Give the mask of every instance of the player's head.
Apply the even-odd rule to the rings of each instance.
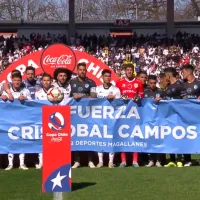
[[[54,72],[54,76],[53,74],[54,79],[62,85],[66,84],[71,78],[72,74],[72,72],[67,69],[63,68],[57,68]]]
[[[192,65],[188,64],[187,64],[183,66],[182,69],[182,75],[184,80],[187,80],[190,76],[194,76],[193,73],[194,73],[194,69],[195,69]]]
[[[169,81],[169,83],[172,78],[177,78],[177,73],[176,69],[172,67],[169,67],[165,69],[164,72],[166,77],[166,81]]]
[[[86,68],[86,63],[78,63],[77,67],[77,71],[78,77],[83,79],[86,78],[87,69]]]
[[[160,85],[163,89],[164,88],[169,84],[169,81],[167,81],[165,74],[166,73],[161,73],[159,76],[160,81]]]
[[[104,83],[109,84],[111,80],[111,76],[112,72],[108,69],[104,69],[102,72],[102,76],[103,80]]]
[[[149,75],[148,80],[148,86],[153,90],[157,89],[156,88],[157,77],[154,75]]]
[[[12,75],[17,74],[21,74],[21,72],[20,71],[15,69],[16,70],[12,70],[11,75],[12,78]]]
[[[124,64],[124,68],[126,77],[129,79],[133,78],[134,74],[133,76],[134,71],[134,67],[133,64]]]
[[[44,73],[42,77],[42,84],[43,88],[48,89],[51,87],[52,79],[51,75],[50,75],[46,73]]]
[[[145,84],[146,84],[147,78],[147,73],[144,71],[140,71],[137,73],[137,77],[140,81],[141,80],[142,83]]]
[[[17,89],[21,87],[22,81],[22,77],[21,73],[15,73],[11,75],[12,81],[12,83],[13,87]]]
[[[34,80],[35,76],[35,68],[31,67],[33,66],[28,66],[26,69],[26,79],[31,82],[32,81]]]

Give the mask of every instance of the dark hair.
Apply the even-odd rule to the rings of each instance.
[[[157,81],[157,77],[154,75],[149,75],[148,78],[148,80],[153,80]]]
[[[61,73],[65,73],[67,77],[66,83],[67,82],[71,79],[72,73],[71,71],[65,68],[58,68],[54,71],[53,78],[57,81],[58,81],[57,76]]]
[[[125,71],[127,68],[132,68],[134,71],[134,67],[133,64],[129,63],[130,64],[124,64],[123,67]]]
[[[137,76],[141,76],[139,75],[143,74],[147,75],[148,74],[144,71],[139,71],[137,74]]]
[[[102,72],[102,76],[107,73],[109,73],[111,75],[112,74],[111,70],[107,69],[104,69]]]
[[[22,77],[21,73],[15,73],[11,75],[12,80],[14,78],[18,78],[22,79]]]
[[[20,74],[21,76],[21,72],[20,71],[15,69],[16,70],[12,70],[11,75],[11,76],[15,74]]]
[[[176,77],[177,76],[177,72],[175,68],[171,67],[167,67],[169,68],[164,69],[164,73],[171,73],[173,77]]]
[[[80,66],[82,66],[86,68],[86,63],[82,62],[83,63],[79,63],[77,64],[77,68],[78,70]]]
[[[35,74],[35,68],[31,66],[27,66],[29,67],[26,67],[26,73],[29,69],[30,70],[34,71]]]
[[[162,78],[164,78],[165,77],[165,73],[160,73],[159,77]]]
[[[185,64],[187,65],[183,65],[182,70],[184,69],[187,70],[191,70],[193,72],[195,68],[193,68],[195,67],[189,64]]]
[[[51,79],[52,79],[51,75],[47,73],[45,73],[42,75],[42,79],[45,77],[47,77]]]

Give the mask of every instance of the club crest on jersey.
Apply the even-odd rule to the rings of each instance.
[[[89,84],[85,84],[85,88],[89,88]]]
[[[156,97],[160,97],[160,94],[156,94]]]
[[[198,87],[198,85],[194,85],[194,89],[197,89]]]
[[[134,85],[135,88],[138,88],[138,84],[136,82]]]

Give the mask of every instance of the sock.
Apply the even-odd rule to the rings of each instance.
[[[24,165],[24,160],[25,154],[19,154],[20,166]]]
[[[102,152],[98,152],[99,162],[99,163],[103,163],[103,153]]]
[[[139,163],[138,162],[138,153],[136,152],[134,153],[133,154],[133,162]]]
[[[122,163],[126,163],[126,153],[121,153],[121,159]]]
[[[9,165],[13,166],[13,162],[14,154],[8,154],[8,159]]]
[[[114,157],[114,153],[109,153],[109,163],[113,163]]]
[[[43,163],[43,154],[41,153],[38,154],[39,164],[42,165]]]

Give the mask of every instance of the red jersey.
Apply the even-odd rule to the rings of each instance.
[[[120,89],[121,95],[127,95],[129,99],[130,98],[134,98],[136,94],[141,95],[139,96],[144,97],[143,86],[142,82],[139,80],[135,78],[132,80],[131,81],[125,78],[123,79],[121,79],[117,81],[116,86],[117,87]]]

